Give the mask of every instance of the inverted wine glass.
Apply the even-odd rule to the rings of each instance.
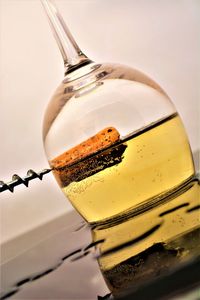
[[[64,61],[64,77],[54,94],[47,108],[44,119],[43,134],[44,146],[48,160],[59,186],[75,208],[90,223],[106,222],[112,219],[128,214],[134,210],[140,210],[145,207],[154,205],[186,184],[194,175],[194,167],[189,142],[180,117],[169,97],[158,84],[138,70],[120,64],[106,63],[95,63],[84,54],[79,48],[58,11],[52,1],[42,0],[45,10]]]

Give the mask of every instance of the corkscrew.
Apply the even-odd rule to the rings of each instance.
[[[39,172],[35,172],[35,171],[31,169],[27,171],[27,175],[24,177],[23,178],[18,175],[19,174],[14,174],[11,181],[6,183],[4,181],[0,181],[0,192],[5,192],[3,191],[9,190],[10,192],[14,192],[14,188],[19,185],[22,184],[24,184],[27,188],[28,186],[30,181],[37,178],[41,180],[42,180],[44,175],[50,172],[51,172],[52,169],[43,169],[43,170]]]

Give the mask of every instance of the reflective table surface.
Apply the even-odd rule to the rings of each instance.
[[[35,229],[3,245],[2,250],[1,279],[1,299],[81,299],[191,299],[200,299],[199,289],[200,285],[200,188],[198,177],[189,181],[173,194],[166,198],[162,199],[151,206],[145,205],[138,210],[134,210],[127,215],[107,223],[103,223],[97,226],[90,226],[74,211]]]

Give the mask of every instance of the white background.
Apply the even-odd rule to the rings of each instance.
[[[97,62],[118,62],[126,64],[138,69],[149,75],[164,88],[175,104],[183,120],[188,133],[193,151],[199,148],[199,79],[200,62],[199,58],[200,48],[199,38],[200,30],[200,0],[194,0],[87,0],[57,0],[56,3],[81,49],[91,58]],[[0,94],[0,180],[9,181],[14,173],[24,176],[27,170],[31,168],[37,171],[47,167],[47,163],[43,149],[41,133],[43,114],[50,97],[63,77],[63,70],[62,59],[51,32],[39,0],[0,0]],[[51,175],[47,175],[42,182],[38,180],[32,181],[28,190],[23,186],[16,188],[15,193],[5,192],[0,195],[1,215],[1,235],[2,241],[6,241],[18,235],[67,212],[71,207],[69,202],[65,199]]]

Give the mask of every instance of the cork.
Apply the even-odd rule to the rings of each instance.
[[[120,135],[118,131],[113,127],[107,127],[85,141],[65,152],[50,161],[51,167],[54,169],[58,169],[74,164],[79,161],[99,151],[109,147],[110,146],[118,141],[119,141]]]

